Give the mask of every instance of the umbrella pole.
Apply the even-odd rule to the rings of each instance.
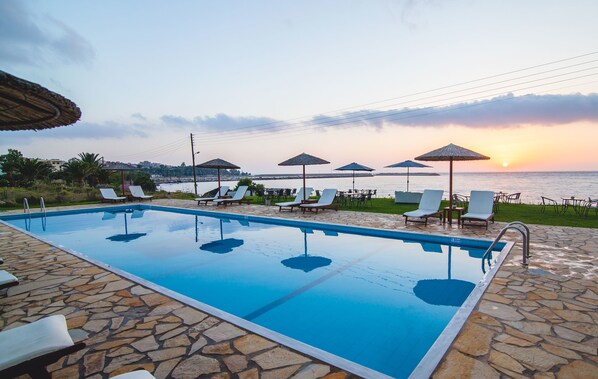
[[[125,196],[124,183],[124,170],[121,170],[121,182],[122,196]]]
[[[450,209],[448,213],[449,215],[449,224],[452,224],[452,212],[453,202],[452,198],[453,186],[453,158],[450,159],[449,181],[449,207]]]
[[[217,169],[218,184],[217,197],[219,198],[221,197],[221,193],[220,188],[221,188],[220,181],[220,168]]]
[[[410,168],[408,166],[407,168],[407,192],[409,192],[409,175],[410,171],[409,173]]]
[[[303,165],[303,192],[304,202],[306,202],[306,184],[305,165]]]
[[[355,170],[353,170],[353,194],[355,191]]]

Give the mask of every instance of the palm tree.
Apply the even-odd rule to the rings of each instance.
[[[62,169],[65,174],[66,178],[72,182],[78,182],[83,187],[86,176],[85,166],[83,162],[76,158],[72,158],[64,165]]]
[[[88,184],[92,186],[97,185],[98,182],[103,170],[102,167],[102,158],[100,158],[99,154],[89,153],[79,153],[78,156],[79,156],[78,160],[82,165],[84,173],[84,179]]]
[[[37,159],[23,158],[18,165],[18,171],[20,175],[21,180],[23,185],[31,185],[35,180],[44,179],[48,177],[52,170],[50,165]]]

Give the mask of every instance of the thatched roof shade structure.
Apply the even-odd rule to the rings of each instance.
[[[40,130],[73,124],[81,118],[81,111],[74,102],[37,84],[19,78],[0,70],[0,130],[4,131],[29,130]]]
[[[280,163],[279,162],[279,166],[303,166],[303,179],[304,197],[303,201],[307,201],[305,190],[306,184],[305,165],[312,165],[329,164],[330,162],[320,158],[304,153],[303,153]]]

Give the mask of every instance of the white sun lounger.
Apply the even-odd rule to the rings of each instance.
[[[0,332],[0,377],[5,378],[28,374],[35,378],[51,378],[46,367],[63,357],[84,348],[85,342],[74,343],[69,334],[65,317],[61,315],[53,315],[28,324]]]
[[[18,280],[15,276],[4,270],[0,270],[0,289],[2,289],[14,286],[19,284]]]
[[[305,210],[315,210],[317,215],[318,210],[323,209],[321,210],[328,209],[333,209],[338,210],[338,204],[333,203],[337,193],[337,189],[324,189],[321,196],[318,201],[319,202],[314,203],[302,204],[299,206],[302,211],[305,212]]]
[[[119,201],[123,201],[123,203],[126,199],[126,197],[122,196],[117,196],[113,188],[100,188],[101,196],[102,194],[103,200],[101,201],[112,201],[114,202]]]
[[[461,216],[461,225],[464,226],[467,219],[470,223],[471,226],[476,224],[471,224],[472,221],[483,221],[487,229],[488,225],[488,221],[492,220],[494,223],[494,215],[493,211],[494,201],[494,191],[471,191],[470,200],[467,213]]]
[[[219,190],[219,195],[217,196],[211,197],[207,197],[195,198],[194,200],[198,202],[198,206],[202,202],[204,202],[204,205],[207,205],[207,203],[215,200],[224,196],[225,196],[229,189],[229,186],[221,186]]]
[[[441,217],[441,213],[439,209],[442,200],[443,190],[432,190],[426,189],[424,191],[417,210],[406,212],[402,215],[405,217],[405,225],[408,221],[415,222],[421,222],[427,225],[428,218],[435,216]],[[409,220],[409,218],[414,218],[423,219],[423,221],[419,220]]]
[[[150,200],[154,197],[150,195],[145,195],[143,190],[141,186],[129,186],[129,190],[130,192],[132,197],[140,200],[148,199]]]
[[[292,212],[294,207],[297,207],[302,204],[302,202],[304,198],[304,188],[305,190],[305,199],[309,199],[310,196],[313,190],[313,188],[309,187],[303,188],[305,187],[301,187],[293,201],[278,203],[274,204],[279,207],[279,211],[282,211],[283,206],[284,207],[290,207],[290,211]]]
[[[248,189],[248,186],[239,186],[236,191],[233,197],[232,198],[228,198],[216,199],[212,201],[218,206],[221,204],[226,205],[234,203],[238,203],[239,205],[243,203],[249,204],[250,200],[249,199],[245,199],[245,195]]]

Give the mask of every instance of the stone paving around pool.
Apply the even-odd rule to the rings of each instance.
[[[151,290],[6,226],[0,224],[0,254],[6,261],[2,268],[11,271],[21,280],[21,284],[0,294],[0,329],[10,328],[53,314],[64,313],[74,339],[86,341],[88,348],[61,360],[51,367],[53,378],[91,377],[104,378],[138,368],[145,368],[159,378],[343,378],[352,376],[326,363],[297,352]],[[490,378],[513,377],[556,378],[598,378],[598,229],[590,229],[531,225],[531,261],[528,269],[521,267],[521,244],[517,243],[434,373],[434,378]],[[201,206],[201,210],[237,213],[390,229],[398,229],[448,235],[462,235],[492,239],[505,224],[495,223],[489,229],[469,227],[464,229],[432,221],[428,226],[412,224],[405,226],[401,216],[358,212],[330,211],[319,213],[279,212],[277,207],[245,205],[225,207]],[[180,200],[158,200],[148,204],[198,209],[195,202]],[[517,235],[507,234],[515,240]]]

